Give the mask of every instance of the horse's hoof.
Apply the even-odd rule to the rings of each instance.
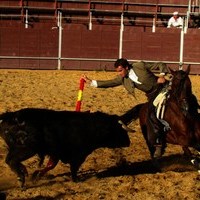
[[[162,156],[162,146],[161,145],[157,145],[156,147],[155,145],[155,149],[154,156],[152,156],[156,159],[163,157]]]
[[[22,187],[21,185],[21,190],[24,191],[27,189],[25,185],[23,185]]]
[[[195,158],[191,160],[191,162],[196,168],[200,169],[200,159],[196,158]],[[198,171],[200,171],[199,169]]]

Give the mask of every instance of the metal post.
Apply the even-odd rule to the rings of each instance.
[[[199,6],[198,4],[199,8],[199,13],[200,11],[200,0],[199,1]]]
[[[122,54],[123,42],[123,33],[124,29],[123,18],[123,12],[121,15],[121,19],[120,32],[119,48],[119,58],[122,58]]]
[[[157,18],[158,6],[159,0],[157,0],[156,3],[156,5],[155,10],[156,8],[155,13],[153,20],[152,31],[153,32],[155,32],[156,31],[157,21],[158,16]]]
[[[89,12],[89,30],[92,30],[92,12]]]
[[[58,11],[58,15],[57,24],[59,32],[58,45],[58,70],[62,69],[61,68],[61,52],[62,48],[61,50],[62,46],[62,12],[60,11]]]
[[[156,18],[154,17],[153,19],[152,32],[155,32],[156,24]]]
[[[183,60],[183,56],[184,42],[184,24],[183,22],[183,26],[181,30],[180,43],[180,50],[179,65],[179,70],[182,70]]]
[[[91,5],[91,1],[89,0],[88,3],[88,14],[89,20],[88,29],[91,30],[92,30],[92,18]]]
[[[26,9],[26,13],[25,24],[25,28],[28,28],[28,9]]]
[[[191,0],[189,0],[188,5],[187,15],[185,21],[185,25],[184,32],[187,33],[188,26],[190,17],[191,7]]]
[[[192,2],[192,12],[195,12],[195,4],[194,0]]]

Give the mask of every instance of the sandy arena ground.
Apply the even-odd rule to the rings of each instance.
[[[162,168],[162,172],[155,172],[152,166],[149,153],[141,132],[138,121],[129,125],[137,131],[134,133],[129,133],[131,143],[130,147],[123,149],[123,155],[127,162],[127,165],[120,167],[116,165],[119,156],[116,151],[104,148],[96,150],[88,157],[79,170],[79,175],[84,181],[76,183],[71,181],[69,166],[60,162],[57,166],[44,177],[36,183],[32,183],[30,179],[31,174],[37,169],[38,157],[33,157],[24,162],[29,173],[26,183],[27,189],[23,190],[20,189],[15,175],[5,163],[5,158],[7,150],[4,142],[0,138],[0,191],[6,192],[8,200],[49,200],[53,199],[58,200],[97,200],[101,199],[116,200],[171,200],[196,200],[200,199],[200,176],[193,166],[182,157],[182,151],[180,146],[168,145],[166,152],[160,162]],[[57,110],[75,110],[75,107],[79,85],[79,78],[83,72],[79,71],[57,71],[13,70],[0,70],[0,113],[8,111],[15,111],[26,107],[45,108]],[[111,114],[116,114],[121,115],[133,106],[146,100],[145,95],[138,91],[136,100],[128,94],[123,87],[119,87],[106,89],[100,89],[92,88],[86,85],[84,91],[83,98],[82,111],[90,110],[91,112],[100,111]],[[116,75],[114,72],[103,72],[91,71],[85,73],[90,77],[96,79],[108,79]],[[191,76],[194,94],[200,99],[200,76]]]

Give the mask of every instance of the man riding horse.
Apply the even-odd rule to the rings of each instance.
[[[158,113],[163,117],[158,120],[164,119],[164,122],[169,124],[170,128],[165,132],[163,132],[164,138],[164,144],[161,150],[161,156],[164,152],[166,144],[171,144],[180,145],[184,153],[184,158],[189,159],[192,163],[198,170],[200,173],[200,115],[198,111],[200,107],[198,101],[196,97],[192,91],[192,84],[189,75],[190,69],[189,65],[186,70],[173,70],[169,68],[172,76],[170,80],[170,90],[167,91],[167,95],[163,97],[166,102],[162,108],[164,109],[164,113],[162,112]],[[132,119],[135,120],[139,117],[139,123],[145,140],[147,145],[150,152],[151,157],[154,158],[154,154],[155,150],[154,143],[152,143],[152,136],[149,129],[149,117],[147,114],[149,111],[149,106],[152,102],[145,102],[147,103],[142,103],[135,106],[130,110],[124,114],[125,117],[132,116]],[[161,93],[157,96],[153,103],[155,103],[158,97],[162,97],[163,88]],[[159,167],[158,161],[153,163],[156,164],[156,167]],[[156,110],[159,110],[159,106],[157,106]],[[159,105],[160,105],[163,101],[160,101]],[[165,100],[167,96],[167,101]]]
[[[163,136],[163,129],[164,127],[162,123],[157,119],[155,111],[155,107],[153,105],[153,101],[158,94],[161,90],[167,83],[165,78],[165,74],[169,72],[167,67],[165,63],[160,62],[156,63],[140,62],[134,63],[131,65],[126,59],[122,58],[116,61],[114,65],[115,69],[118,74],[115,79],[107,80],[93,80],[89,78],[85,75],[82,76],[86,82],[89,82],[91,86],[99,88],[105,88],[118,86],[123,85],[127,91],[135,97],[135,91],[134,93],[135,88],[145,92],[149,102],[151,102],[149,107],[148,118],[152,133],[155,137],[154,142],[156,149],[153,157],[161,157],[161,147]],[[124,117],[120,123],[125,124],[130,123],[130,118]],[[156,76],[153,71],[159,69],[160,73],[159,76]]]

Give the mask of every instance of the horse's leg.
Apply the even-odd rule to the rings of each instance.
[[[200,156],[200,144],[197,144],[193,146],[194,148],[198,153]]]
[[[193,157],[192,156],[192,154],[188,146],[182,146],[183,152],[184,150],[184,155],[189,158]]]
[[[160,158],[162,156],[163,152],[163,147],[162,142],[164,142],[160,139],[160,135],[162,135],[158,132],[160,132],[155,124],[153,126],[151,122],[150,122],[148,123],[147,124],[147,144],[149,147],[149,151],[150,149],[151,156],[153,159],[156,158]]]
[[[149,150],[150,154],[152,160],[154,160],[155,144],[155,135],[153,134],[152,133],[150,129],[147,125],[141,125],[141,129],[145,140]]]
[[[153,166],[155,167],[156,171],[160,171],[160,166],[158,161],[157,158],[154,158],[155,147],[153,142],[149,142],[151,141],[149,134],[148,136],[148,131],[146,130],[148,130],[146,125],[141,125],[141,129],[145,140],[149,150]]]
[[[34,181],[38,178],[42,177],[43,176],[49,171],[54,168],[55,168],[55,167],[57,164],[59,160],[59,159],[54,157],[50,157],[49,161],[48,161],[47,165],[44,169],[40,170],[36,170],[33,174],[32,176],[32,180]]]
[[[165,135],[162,123],[159,121],[157,117],[155,112],[156,112],[154,107],[152,108],[150,107],[148,111],[146,123],[147,125],[147,133],[148,141],[152,144],[150,145],[154,146],[153,158],[160,158],[164,153],[164,152],[166,145],[165,139]]]
[[[200,172],[200,158],[199,157],[195,157],[195,158],[191,160],[191,162],[197,169],[199,174]]]
[[[194,148],[197,152],[198,153],[195,158],[194,157],[191,161],[198,170],[199,174],[200,172],[200,144],[196,144],[194,147]]]
[[[194,157],[189,149],[189,148],[184,146],[183,148],[182,146],[183,152],[184,150],[184,155],[188,158],[189,158],[191,163],[197,168],[199,173],[200,173],[200,157],[196,156]],[[200,156],[200,152],[198,150],[198,152]]]
[[[151,141],[148,133],[148,129],[146,125],[141,125],[141,129],[145,140],[147,145],[150,152],[150,155],[153,160],[153,157],[155,149],[154,145],[149,141]]]

